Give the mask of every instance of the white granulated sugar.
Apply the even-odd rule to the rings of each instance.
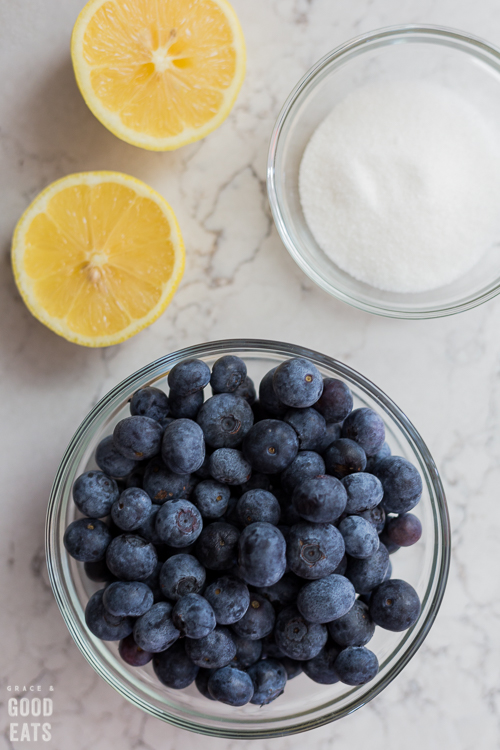
[[[301,203],[308,226],[322,250],[341,268],[356,278],[380,289],[396,292],[419,292],[436,288],[451,282],[469,271],[500,238],[500,139],[478,110],[450,90],[433,84],[410,82],[362,87],[340,102],[312,136],[302,159],[299,181]]]

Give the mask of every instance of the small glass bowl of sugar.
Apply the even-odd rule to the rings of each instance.
[[[373,32],[346,43],[319,61],[302,79],[286,101],[273,131],[268,164],[268,192],[276,227],[293,259],[316,284],[339,299],[368,312],[399,318],[433,318],[465,311],[500,293],[500,50],[465,33],[432,26],[403,26]]]

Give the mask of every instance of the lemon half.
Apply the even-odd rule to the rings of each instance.
[[[68,176],[51,184],[32,202],[19,221],[13,237],[12,258],[15,279],[23,299],[34,316],[56,333],[73,342],[90,347],[108,346],[124,341],[156,320],[169,303],[182,277],[185,257],[183,241],[174,213],[164,198],[140,180],[116,172],[88,172]]]
[[[246,58],[244,37],[237,16],[227,0],[91,0],[80,13],[73,30],[71,50],[76,79],[86,103],[97,118],[115,135],[133,145],[152,150],[171,150],[202,138],[219,126],[229,114],[244,79]]]

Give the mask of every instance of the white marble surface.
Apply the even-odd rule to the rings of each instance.
[[[453,562],[445,602],[427,642],[397,680],[376,700],[350,717],[305,736],[247,744],[260,750],[299,750],[305,743],[321,750],[368,748],[372,750],[443,750],[492,750],[500,746],[500,512],[499,507],[500,299],[459,317],[429,322],[392,321],[363,314],[337,302],[313,286],[288,257],[271,222],[265,190],[265,163],[270,130],[282,102],[295,82],[320,55],[360,32],[402,22],[435,23],[465,29],[500,44],[500,4],[492,0],[234,0],[248,43],[248,75],[236,107],[226,124],[203,142],[171,154],[150,154],[122,143],[104,129],[90,114],[76,89],[69,58],[70,31],[84,0],[0,0],[0,384],[1,546],[0,641],[0,750],[16,746],[8,741],[7,685],[53,686],[52,741],[28,744],[58,750],[106,750],[112,747],[165,750],[196,744],[202,750],[243,748],[245,743],[193,737],[151,718],[129,705],[93,673],[68,635],[48,585],[43,555],[43,528],[47,496],[60,457],[78,423],[100,396],[125,375],[168,351],[202,341],[237,336],[275,338],[305,344],[343,360],[370,377],[396,400],[421,431],[438,463],[447,489],[453,528]],[[10,235],[21,212],[40,189],[54,179],[73,171],[106,168],[132,173],[160,190],[176,209],[188,247],[185,278],[170,308],[155,325],[119,347],[98,351],[79,348],[55,336],[31,318],[15,290],[9,265]]]

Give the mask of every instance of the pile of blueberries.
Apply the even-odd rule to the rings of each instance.
[[[417,592],[405,581],[391,579],[390,553],[418,542],[422,531],[419,519],[410,513],[422,495],[422,480],[416,468],[405,458],[391,455],[382,418],[370,408],[353,409],[353,396],[344,381],[322,377],[315,365],[303,357],[287,360],[263,376],[258,396],[243,359],[230,355],[218,359],[211,369],[197,358],[181,361],[168,373],[169,395],[154,387],[141,388],[131,399],[130,412],[98,446],[94,457],[99,468],[80,475],[73,486],[74,503],[84,516],[68,525],[63,540],[68,553],[83,564],[90,580],[106,584],[89,599],[85,615],[88,628],[98,639],[119,641],[119,654],[128,665],[141,666],[152,660],[157,679],[170,688],[182,689],[194,682],[204,697],[234,706],[268,704],[283,693],[286,682],[303,672],[317,683],[361,685],[376,677],[379,667],[376,655],[366,647],[377,625],[391,631],[402,631],[414,625],[421,611]],[[210,384],[213,395],[205,400],[204,389]]]

